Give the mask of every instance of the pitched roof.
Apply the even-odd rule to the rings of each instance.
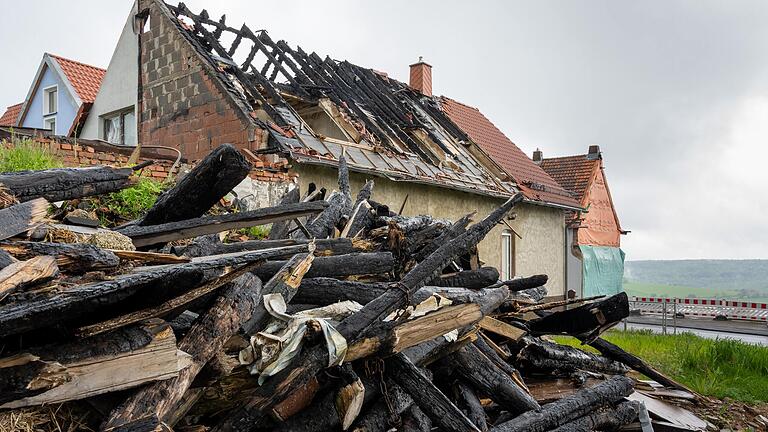
[[[20,112],[23,106],[23,102],[7,107],[5,112],[0,118],[0,126],[15,126]]]
[[[527,198],[553,203],[571,206],[580,206],[570,193],[559,184],[535,163],[502,132],[478,109],[444,96],[440,98],[443,110],[454,123],[458,126],[516,181]]]
[[[550,158],[543,159],[539,166],[545,171],[562,186],[576,195],[580,202],[583,202],[586,190],[588,188],[596,170],[600,165],[600,160],[596,158],[590,160],[585,153],[584,155],[580,155]]]
[[[82,101],[84,103],[94,103],[106,70],[62,57],[50,54],[50,56],[57,61],[66,76]]]

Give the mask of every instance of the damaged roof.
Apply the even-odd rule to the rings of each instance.
[[[225,16],[213,20],[205,9],[196,15],[181,2],[177,7],[163,3],[179,30],[213,68],[238,105],[255,124],[264,126],[270,131],[269,148],[261,152],[281,152],[299,163],[335,166],[343,153],[352,170],[386,177],[392,180],[422,183],[493,196],[506,197],[520,190],[528,191],[529,199],[541,199],[542,194],[530,192],[530,186],[516,184],[505,174],[499,175],[481,161],[492,161],[483,149],[444,112],[439,98],[426,96],[381,72],[304,51],[301,47],[292,48],[283,40],[275,42],[265,30],[253,31],[244,25],[238,29],[228,26]],[[332,131],[313,130],[310,118],[321,115],[334,126]]]

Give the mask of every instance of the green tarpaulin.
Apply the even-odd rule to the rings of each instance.
[[[594,246],[587,246],[579,245],[583,258],[583,291],[582,296],[586,297],[600,295],[611,295],[619,293],[623,290],[622,286],[625,254],[621,249],[616,247]]]

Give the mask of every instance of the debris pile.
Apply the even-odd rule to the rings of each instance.
[[[250,172],[250,163],[230,145],[220,146],[163,195],[142,218],[114,229],[45,223],[49,202],[107,193],[130,186],[132,169],[103,167],[0,174],[0,182],[13,198],[0,213],[0,407],[20,419],[24,409],[73,401],[93,412],[90,428],[111,431],[187,430],[364,431],[410,430],[485,431],[609,430],[635,422],[650,424],[643,397],[664,405],[654,392],[670,397],[689,397],[690,392],[630,354],[600,338],[600,334],[628,315],[627,295],[545,303],[547,277],[542,274],[500,282],[496,268],[483,267],[476,246],[522,198],[516,195],[474,224],[473,213],[453,222],[428,216],[403,217],[373,199],[374,182],[369,181],[353,198],[344,157],[340,158],[338,190],[325,197],[326,189],[312,187],[303,196],[295,188],[275,207],[213,215],[205,214]],[[269,239],[226,243],[221,240],[224,231],[272,223]],[[72,243],[56,242],[38,231],[45,227],[99,237]],[[601,356],[551,342],[545,335],[572,335],[602,352]],[[654,380],[651,385],[626,376],[631,368]]]

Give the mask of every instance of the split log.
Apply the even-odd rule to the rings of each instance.
[[[266,259],[272,256],[285,253],[290,249],[296,253],[306,252],[306,246],[295,247],[253,252],[235,257],[223,257],[203,263],[191,263],[172,265],[152,271],[128,274],[111,280],[73,287],[43,298],[37,298],[6,305],[0,305],[0,337],[16,334],[61,323],[62,320],[73,321],[118,303],[130,297],[136,298],[147,292],[157,293],[160,287],[173,287],[177,289],[191,289],[206,282],[206,271],[218,271],[228,266],[238,266]],[[157,301],[158,294],[141,297],[144,302]]]
[[[0,244],[0,248],[20,259],[27,259],[35,256],[46,255],[55,257],[57,265],[63,270],[70,273],[81,274],[89,271],[113,269],[120,265],[120,259],[111,251],[103,249],[93,245],[82,243],[54,243],[20,241]]]
[[[454,373],[492,399],[510,413],[519,414],[532,410],[536,410],[540,408],[539,404],[507,374],[499,368],[473,344],[469,344],[447,357],[444,361]]]
[[[565,334],[575,336],[590,341],[598,336],[603,331],[612,326],[629,315],[629,307],[627,294],[623,292],[611,297],[575,308],[559,312],[554,312],[544,317],[527,322],[532,335],[555,334]]]
[[[0,393],[5,403],[1,408],[16,408],[26,406],[56,403],[83,398],[133,387],[149,382],[174,377],[190,363],[186,354],[177,351],[175,338],[168,324],[156,319],[143,325],[96,337],[59,346],[50,346],[33,349],[14,357],[0,360],[0,383],[4,387]]]
[[[546,284],[548,280],[548,275],[535,275],[534,276],[518,278],[500,282],[493,286],[499,286],[503,285],[507,287],[511,292],[517,292],[525,290],[542,286]]]
[[[512,341],[517,342],[528,332],[524,330],[507,323],[491,317],[485,317],[480,323],[480,327],[484,330],[504,337]]]
[[[54,258],[49,256],[39,256],[28,260],[14,263],[0,270],[0,300],[10,293],[30,286],[48,281],[58,275],[59,271]]]
[[[288,238],[288,234],[290,223],[290,221],[285,220],[283,221],[277,221],[273,223],[268,236],[269,240],[285,239]],[[278,205],[279,206],[300,202],[300,191],[298,187],[295,187],[287,192],[282,198]]]
[[[138,225],[127,225],[115,230],[131,238],[135,246],[139,247],[177,240],[191,238],[203,235],[266,224],[281,220],[293,219],[298,217],[317,213],[322,211],[328,204],[324,202],[288,204],[284,206],[259,209],[251,211],[212,216],[206,216],[189,219],[146,226]]]
[[[104,423],[104,428],[116,427],[133,419],[151,414],[164,421],[168,421],[169,414],[175,411],[193,380],[208,361],[222,349],[227,340],[239,330],[241,323],[249,318],[260,301],[260,280],[251,274],[244,274],[229,284],[208,311],[199,318],[179,344],[179,349],[191,355],[192,359],[191,365],[180,372],[178,377],[173,378],[144,387],[131,396],[111,412]]]
[[[229,243],[215,242],[205,240],[204,244],[193,244],[184,248],[174,248],[174,253],[178,255],[184,255],[192,258],[212,255],[269,249],[273,248],[308,244],[311,240],[283,239],[277,240],[253,240]],[[352,240],[343,238],[335,238],[333,239],[319,239],[314,241],[316,246],[315,253],[319,256],[338,255],[356,252],[362,252],[366,250],[367,244],[363,242],[353,242]],[[281,258],[290,258],[290,256],[280,257]],[[207,238],[209,236],[204,236],[200,239]]]
[[[38,198],[30,201],[14,205],[0,210],[0,221],[2,221],[2,225],[0,225],[0,240],[2,240],[27,232],[35,228],[45,217],[49,203],[43,198]]]
[[[613,404],[632,393],[633,389],[633,381],[629,378],[622,376],[615,376],[609,380],[590,388],[583,389],[571,396],[566,397],[544,406],[539,410],[529,411],[517,417],[493,427],[490,432],[541,432],[550,430],[570,422],[589,413],[601,406]]]
[[[528,368],[538,371],[559,371],[566,372],[580,370],[611,374],[625,374],[629,369],[622,363],[568,346],[550,342],[537,338],[526,337],[524,341],[525,345],[518,355],[518,360]]]
[[[454,399],[456,404],[477,427],[481,432],[487,432],[488,429],[485,412],[479,399],[472,389],[461,380],[457,380],[452,387]]]
[[[386,362],[390,377],[409,393],[414,401],[430,418],[441,430],[462,432],[479,430],[450,400],[404,355],[399,354],[389,358]]]
[[[174,187],[160,195],[155,203],[136,224],[140,226],[158,225],[200,217],[244,179],[249,173],[252,166],[236,148],[229,144],[223,144],[212,151],[202,160],[186,175],[179,180]]]
[[[461,287],[469,289],[478,289],[490,286],[497,282],[499,278],[499,273],[497,269],[493,267],[481,267],[480,269],[463,271],[456,273],[442,275],[434,281],[436,286],[453,287]]]
[[[516,194],[482,221],[474,225],[463,234],[440,248],[426,259],[418,264],[397,283],[397,288],[389,290],[363,307],[363,309],[342,321],[337,329],[345,339],[353,341],[373,324],[381,321],[392,312],[404,305],[409,296],[413,294],[429,280],[438,276],[445,266],[467,250],[477,245],[508,211],[523,198],[521,194]],[[235,430],[249,427],[257,423],[265,415],[267,408],[282,400],[306,383],[327,365],[327,352],[325,346],[315,345],[303,351],[294,363],[294,368],[282,371],[274,376],[253,392],[248,402],[241,408],[232,412],[230,416],[217,425],[214,430]],[[465,416],[466,423],[472,425]]]
[[[598,350],[604,356],[615,361],[620,362],[650,378],[665,386],[693,393],[690,389],[683,385],[659,372],[651,366],[646,363],[641,359],[625,351],[619,347],[609,342],[602,338],[597,338],[592,341],[588,342],[590,346]]]
[[[372,225],[373,221],[372,206],[367,202],[370,198],[374,184],[373,180],[368,180],[358,193],[356,201],[353,206],[352,214],[344,229],[341,234],[341,237],[356,237],[363,231]]]
[[[61,201],[109,193],[121,190],[132,185],[131,175],[133,171],[131,168],[115,168],[102,166],[83,168],[63,168],[33,171],[26,171],[0,174],[0,184],[4,185],[19,201],[24,202],[39,198],[44,198],[51,202]]]
[[[625,425],[632,423],[638,416],[640,408],[638,402],[630,401],[619,403],[616,407],[608,407],[589,413],[582,417],[558,427],[550,432],[590,432],[596,430],[616,430]]]
[[[362,408],[365,394],[365,388],[361,380],[353,370],[351,364],[347,363],[338,368],[345,373],[342,374],[343,384],[336,393],[335,404],[336,411],[341,423],[342,430],[347,430],[358,416]]]

